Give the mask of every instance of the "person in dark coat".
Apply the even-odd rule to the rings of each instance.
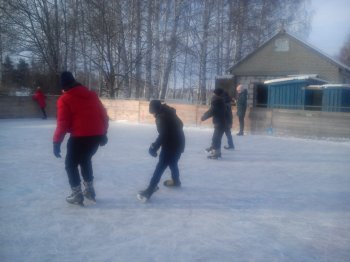
[[[247,98],[248,94],[246,89],[244,89],[242,85],[238,85],[236,89],[237,91],[237,97],[236,101],[237,105],[237,115],[239,119],[239,123],[240,127],[239,128],[239,132],[236,134],[239,136],[243,136],[244,134],[244,120],[246,112],[247,106]]]
[[[231,130],[233,122],[233,117],[231,103],[232,99],[231,98],[227,92],[225,92],[223,93],[223,97],[225,104],[225,115],[226,123],[225,134],[227,138],[228,144],[228,145],[223,147],[228,150],[233,150],[234,148],[233,140],[231,132]]]
[[[61,75],[61,84],[63,92],[57,102],[57,126],[53,138],[53,152],[56,157],[60,159],[60,147],[66,133],[71,133],[67,143],[67,152],[65,160],[65,167],[68,177],[70,186],[72,190],[72,194],[66,198],[67,203],[82,205],[85,198],[95,201],[95,191],[93,185],[93,172],[91,158],[97,152],[99,145],[104,146],[107,142],[108,117],[106,111],[96,93],[90,90],[76,81],[71,72],[63,72]],[[85,189],[82,193],[80,176],[78,167],[79,165],[84,182]]]
[[[221,156],[221,141],[227,125],[225,115],[225,105],[223,97],[224,90],[220,88],[216,88],[213,93],[211,100],[211,105],[208,111],[204,113],[202,117],[201,116],[201,121],[205,121],[211,117],[214,125],[214,132],[212,138],[212,144],[210,150],[208,158],[212,158],[215,159]]]
[[[37,102],[41,110],[43,115],[42,119],[47,119],[47,116],[45,108],[46,108],[46,97],[42,91],[40,86],[38,86],[37,89],[32,98]]]
[[[138,198],[143,201],[147,201],[158,188],[158,184],[166,168],[169,167],[171,171],[171,179],[164,181],[164,185],[168,187],[180,187],[181,185],[178,162],[185,148],[185,136],[183,130],[183,123],[176,113],[175,109],[165,104],[163,104],[158,100],[151,100],[149,106],[149,112],[154,115],[156,121],[156,125],[158,133],[158,137],[151,145],[149,149],[149,154],[154,157],[157,157],[157,151],[161,148],[159,159],[147,189],[139,192]]]

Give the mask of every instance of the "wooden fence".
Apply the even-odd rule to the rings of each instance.
[[[350,113],[336,112],[329,112],[298,110],[255,108],[249,108],[245,120],[245,132],[253,134],[269,134],[274,135],[319,138],[350,138]],[[154,118],[148,111],[148,101],[126,100],[117,100],[101,99],[111,120],[154,124]],[[29,97],[16,97],[0,96],[0,118],[28,118],[41,117],[41,113],[39,108],[35,102]],[[182,120],[186,126],[211,127],[212,125],[211,118],[201,123],[200,119],[204,112],[209,108],[208,106],[198,105],[166,103],[176,109],[178,115]],[[57,96],[49,96],[47,100],[47,111],[49,117],[55,117]],[[233,109],[234,120],[233,127],[233,133],[237,132],[239,126],[235,106]]]

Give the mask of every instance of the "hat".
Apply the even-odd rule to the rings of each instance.
[[[214,94],[215,94],[219,96],[221,96],[224,92],[225,91],[221,88],[215,88],[214,92],[213,90]]]
[[[151,100],[149,104],[149,111],[151,114],[156,113],[158,113],[161,107],[161,101],[159,100]]]
[[[71,72],[67,71],[63,71],[60,78],[61,84],[61,88],[65,90],[70,88],[74,86],[77,83]]]

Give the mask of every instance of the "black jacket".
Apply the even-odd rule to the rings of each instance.
[[[248,94],[246,89],[241,92],[241,93],[237,95],[237,115],[243,117],[244,117],[246,112],[247,106],[247,98]]]
[[[156,140],[153,145],[156,151],[161,147],[165,151],[171,153],[180,153],[184,152],[185,144],[185,138],[183,130],[183,123],[180,118],[176,114],[176,110],[173,108],[165,104],[161,104],[160,112],[156,115],[156,122],[157,130],[159,134]]]
[[[204,114],[200,120],[204,121],[211,117],[213,118],[213,121],[214,127],[222,127],[222,128],[226,127],[225,110],[225,106],[224,99],[220,96],[214,94],[211,100],[211,105],[208,111],[204,113]]]

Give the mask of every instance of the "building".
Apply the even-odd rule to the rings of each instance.
[[[336,84],[346,84],[350,83],[350,68],[318,50],[310,45],[285,31],[284,29],[279,32],[253,52],[231,67],[229,71],[233,78],[233,85],[240,83],[244,84],[248,89],[248,103],[251,108],[263,104],[264,94],[266,91],[265,81],[278,78],[284,78],[289,76],[308,75],[312,75],[329,83]]]

